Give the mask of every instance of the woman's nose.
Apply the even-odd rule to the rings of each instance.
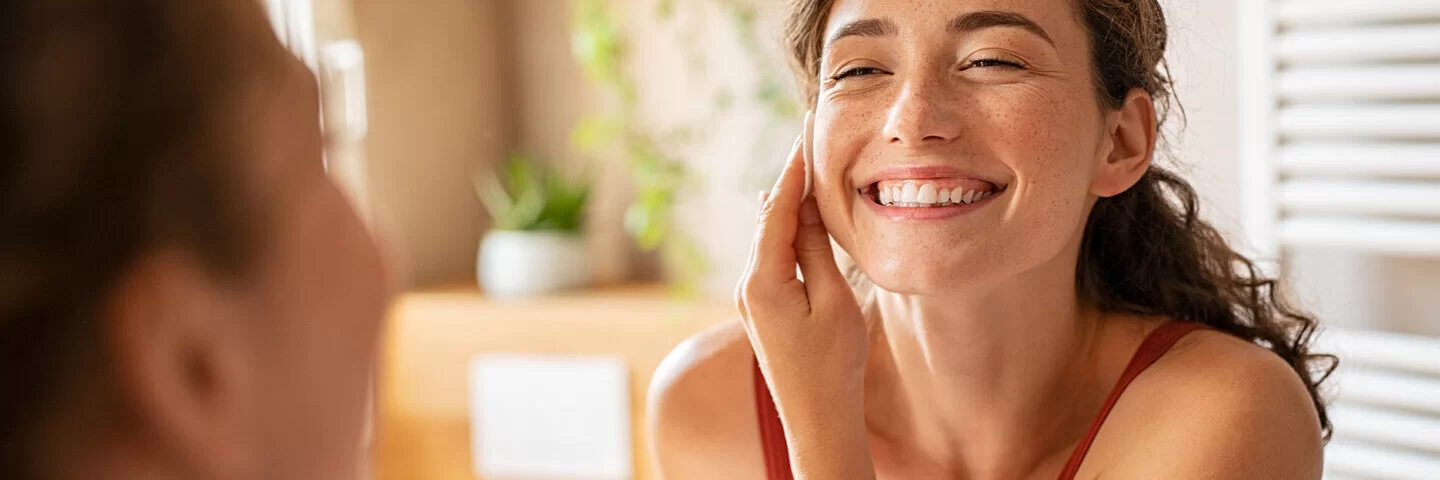
[[[961,126],[958,111],[958,103],[950,96],[944,81],[937,79],[916,79],[905,83],[888,112],[885,128],[883,133],[891,144],[915,147],[952,142],[959,136]]]

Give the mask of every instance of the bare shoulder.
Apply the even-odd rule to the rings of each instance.
[[[1322,469],[1323,441],[1318,416],[1303,382],[1286,362],[1268,350],[1220,331],[1197,331],[1185,337],[1132,384],[1116,406],[1096,440],[1092,472],[1105,478],[1286,479],[1320,479]]]
[[[753,376],[753,354],[742,324],[737,320],[728,321],[692,336],[674,349],[659,366],[649,389],[649,426],[654,452],[663,478],[706,479],[765,478],[754,399]]]

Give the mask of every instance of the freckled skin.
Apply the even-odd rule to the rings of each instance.
[[[838,0],[827,19],[826,38],[844,24],[863,18],[890,18],[898,28],[897,35],[881,37],[847,37],[827,46],[822,54],[815,116],[815,191],[826,226],[837,241],[876,284],[892,292],[933,296],[959,287],[983,288],[1054,262],[1077,246],[1094,197],[1090,191],[1097,168],[1109,152],[1108,123],[1096,98],[1086,37],[1070,0],[1001,0],[926,2],[898,0]],[[856,192],[864,175],[889,166],[946,165],[1004,180],[1009,189],[988,207],[944,221],[898,222],[874,214]],[[1055,44],[1025,29],[1013,27],[990,28],[957,36],[946,31],[948,21],[958,14],[982,10],[1007,10],[1025,15],[1043,28]],[[833,76],[860,66],[878,70],[832,82]],[[974,65],[975,60],[1000,60],[1019,63],[1025,68]]]

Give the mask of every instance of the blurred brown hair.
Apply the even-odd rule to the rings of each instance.
[[[0,173],[0,478],[32,478],[41,474],[33,464],[41,455],[36,439],[57,407],[79,392],[105,394],[110,380],[97,318],[117,280],[144,255],[161,248],[187,250],[219,274],[233,276],[242,272],[255,252],[256,207],[245,199],[239,159],[246,153],[237,137],[236,92],[253,63],[241,61],[256,54],[243,50],[232,14],[251,5],[189,0],[36,0],[4,2],[0,7]]]
[[[1318,387],[1336,366],[1334,356],[1311,353],[1309,347],[1318,321],[1279,294],[1277,279],[1265,277],[1255,263],[1233,249],[1215,228],[1199,216],[1200,199],[1190,183],[1165,166],[1153,164],[1136,185],[1116,197],[1099,199],[1088,220],[1076,275],[1080,298],[1105,311],[1167,316],[1172,319],[1204,323],[1271,350],[1287,362],[1304,383],[1312,399],[1325,435],[1328,439],[1332,428]],[[1174,101],[1173,82],[1165,59],[1168,31],[1163,9],[1157,0],[1074,0],[1082,24],[1089,35],[1097,98],[1104,109],[1120,109],[1130,91],[1139,88],[1152,96],[1162,128]],[[785,42],[806,103],[813,109],[817,100],[820,57],[826,20],[835,0],[792,0],[785,26]]]

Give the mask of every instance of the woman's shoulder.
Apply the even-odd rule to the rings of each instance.
[[[753,353],[742,324],[737,319],[727,321],[692,336],[673,349],[658,368],[649,388],[648,405],[652,447],[662,472],[666,478],[764,478],[763,461],[758,443],[759,431],[753,383]]]
[[[1204,478],[1281,478],[1312,479],[1320,477],[1323,445],[1317,413],[1305,384],[1290,366],[1276,354],[1255,344],[1220,331],[1202,329],[1184,337],[1132,383],[1114,409],[1096,441],[1095,464],[1103,466],[1108,476],[1124,478],[1158,478],[1187,473],[1212,475]]]

